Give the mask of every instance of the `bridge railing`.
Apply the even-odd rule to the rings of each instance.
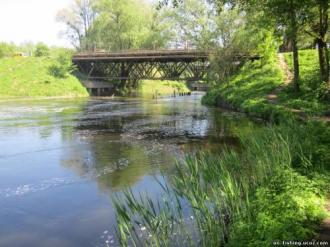
[[[189,50],[170,50],[166,49],[168,50],[131,50],[112,52],[99,51],[97,52],[88,52],[78,53],[74,55],[74,58],[93,57],[136,57],[143,56],[147,57],[158,56],[173,56],[178,55],[185,56],[183,55],[192,56],[209,56],[211,52],[211,51]]]

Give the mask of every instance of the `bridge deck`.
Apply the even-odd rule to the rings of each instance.
[[[124,62],[127,61],[175,61],[198,60],[206,60],[209,58],[210,52],[199,51],[195,50],[155,50],[157,51],[151,50],[140,50],[138,51],[128,51],[109,53],[105,52],[85,53],[80,53],[73,56],[73,61],[110,61],[118,62],[122,61]]]

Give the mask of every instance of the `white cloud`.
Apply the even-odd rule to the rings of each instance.
[[[70,43],[63,38],[59,38],[59,33],[65,29],[64,24],[58,23],[55,20],[57,12],[61,9],[67,7],[71,4],[71,0],[0,0],[0,41],[14,42],[18,44],[27,41],[37,42],[41,41],[49,45],[70,46]]]

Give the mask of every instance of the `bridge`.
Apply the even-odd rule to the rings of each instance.
[[[193,82],[199,82],[207,80],[207,74],[210,68],[210,57],[214,52],[210,51],[188,50],[128,50],[130,51],[112,52],[113,53],[105,52],[79,53],[73,56],[73,62],[78,68],[81,73],[86,77],[83,81],[84,85],[92,94],[101,95],[106,95],[114,89],[114,85],[123,88],[127,86],[135,88],[139,80],[173,80]],[[234,63],[249,60],[256,60],[260,58],[259,56],[236,55]]]
[[[73,63],[78,66],[79,71],[86,75],[88,79],[95,80],[105,80],[110,81],[119,80],[123,82],[130,81],[135,81],[143,79],[162,80],[175,80],[196,81],[205,80],[207,72],[209,68],[209,59],[210,53],[201,51],[193,50],[139,50],[137,51],[127,51],[112,53],[101,52],[91,53],[82,53],[76,54],[73,58]]]

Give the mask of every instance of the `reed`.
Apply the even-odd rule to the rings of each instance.
[[[306,177],[298,173],[292,167],[293,163],[305,172],[313,170],[313,154],[314,139],[306,133],[306,127],[293,121],[289,121],[284,125],[267,127],[253,130],[249,133],[240,133],[239,137],[241,141],[242,151],[238,152],[228,149],[218,155],[206,153],[201,153],[195,156],[187,156],[185,162],[176,164],[175,173],[166,184],[159,182],[165,192],[161,200],[152,200],[146,195],[135,196],[131,190],[127,190],[122,196],[118,196],[113,200],[117,211],[117,220],[120,238],[123,246],[244,246],[249,243],[253,246],[269,246],[272,238],[289,236],[298,239],[311,237],[316,223],[323,218],[322,203],[322,195],[315,193],[317,185]],[[271,219],[280,219],[282,230]],[[272,204],[284,207],[280,212],[273,208]],[[298,225],[293,223],[295,216],[303,219],[297,219]],[[265,233],[263,229],[270,229],[274,232]],[[232,242],[237,241],[243,243],[238,245]],[[286,199],[288,204],[286,209],[284,204]],[[262,209],[259,205],[265,205]],[[283,224],[288,227],[284,229]]]

